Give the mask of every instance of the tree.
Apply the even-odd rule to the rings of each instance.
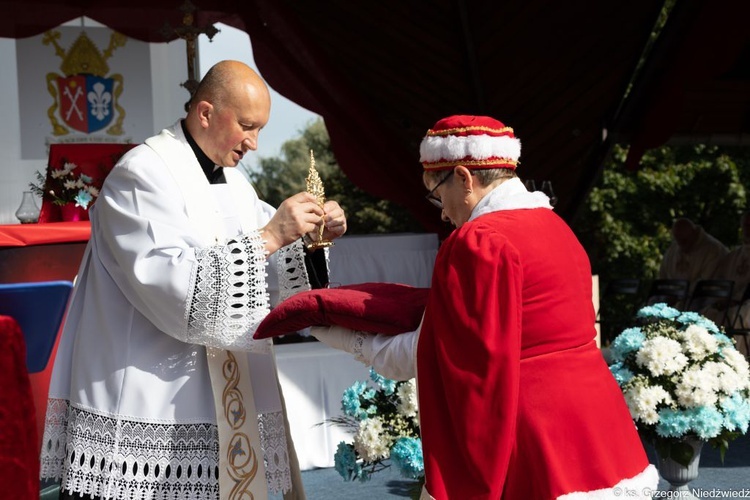
[[[747,150],[722,148],[716,146],[695,145],[678,147],[665,146],[646,152],[637,173],[624,170],[624,161],[628,150],[616,145],[610,161],[605,165],[599,185],[592,190],[584,205],[581,215],[574,224],[574,228],[589,253],[593,269],[604,281],[616,277],[654,278],[657,274],[663,253],[671,240],[670,228],[675,217],[688,217],[729,247],[739,243],[739,217],[747,206],[747,192],[744,186],[748,176],[747,167],[750,156]]]
[[[676,147],[666,146],[648,151],[643,157],[640,169],[635,173],[624,169],[627,148],[616,146],[610,159],[605,166],[597,186],[591,191],[573,228],[589,254],[594,274],[598,274],[603,288],[612,278],[638,278],[645,280],[656,278],[663,254],[671,241],[671,225],[675,218],[686,217],[701,225],[705,230],[730,247],[740,242],[739,216],[747,207],[748,195],[744,186],[750,179],[750,150],[738,148],[721,148],[716,146],[695,145]],[[624,310],[632,311],[634,300],[620,297],[601,303],[601,318],[626,317]],[[603,324],[603,335],[614,337],[620,331],[606,331]]]
[[[330,145],[330,140],[322,119],[318,119],[302,131],[300,137],[285,142],[281,148],[281,157],[261,158],[258,171],[248,172],[248,176],[256,189],[260,197],[274,206],[278,206],[282,201],[292,195],[305,190],[310,163],[310,149],[314,152],[315,164],[325,188],[326,198],[338,201],[347,215],[348,234],[363,234],[409,232],[424,232],[424,228],[414,219],[408,211],[392,202],[373,197],[354,185],[339,168]]]

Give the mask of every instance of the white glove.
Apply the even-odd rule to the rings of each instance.
[[[332,348],[344,351],[354,355],[357,360],[364,362],[361,358],[362,354],[362,346],[367,337],[371,337],[374,335],[363,332],[356,331],[339,326],[333,326],[327,327],[315,326],[310,328],[310,333],[320,341]]]
[[[415,365],[416,347],[418,336],[418,331],[411,332],[393,336],[356,331],[338,326],[329,327],[311,327],[311,335],[330,347],[347,352],[354,355],[355,359],[366,365],[371,366],[380,374],[394,380],[407,380],[414,377],[416,373]]]

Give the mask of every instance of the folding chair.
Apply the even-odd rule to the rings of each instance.
[[[739,336],[743,337],[745,346],[745,355],[750,357],[750,324],[746,324],[742,316],[742,306],[748,301],[750,301],[750,283],[748,283],[745,288],[733,317],[726,331],[729,337]]]
[[[68,281],[48,281],[42,282],[0,284],[0,314],[13,317],[18,323],[22,330],[26,346],[26,364],[29,373],[36,373],[44,370],[48,362],[57,337],[58,332],[67,307],[68,300],[74,284]]]
[[[734,281],[730,280],[699,280],[696,284],[685,307],[686,310],[703,313],[709,307],[723,300],[723,304],[717,304],[721,307],[714,308],[711,315],[718,326],[726,325],[727,315],[733,292],[734,285]]]
[[[618,334],[618,330],[627,325],[634,317],[635,309],[638,304],[641,280],[636,278],[620,278],[610,280],[605,286],[601,294],[599,311],[597,311],[596,322],[600,324],[602,345],[606,345]]]
[[[662,302],[670,306],[678,308],[682,307],[689,295],[689,281],[682,279],[656,279],[652,281],[649,291],[646,296],[645,305],[650,305]]]

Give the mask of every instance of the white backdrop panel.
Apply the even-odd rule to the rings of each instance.
[[[334,246],[330,248],[330,282],[343,285],[370,282],[382,282],[399,283],[426,288],[430,286],[433,266],[438,249],[438,234],[416,234],[404,233],[396,234],[344,236],[336,241]]]

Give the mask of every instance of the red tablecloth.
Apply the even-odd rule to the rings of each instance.
[[[13,247],[59,243],[86,242],[90,236],[90,221],[77,221],[75,222],[59,222],[31,224],[0,225],[0,247]]]
[[[0,315],[0,423],[0,482],[3,498],[24,499],[39,498],[39,446],[33,399],[29,376],[26,369],[26,355],[23,335],[17,322],[12,317]]]

